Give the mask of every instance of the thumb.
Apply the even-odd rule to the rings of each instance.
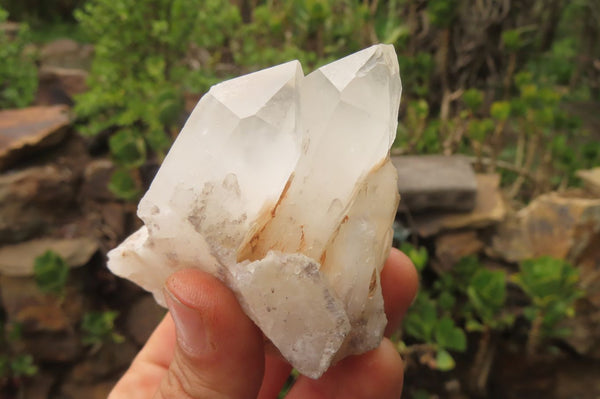
[[[155,398],[162,399],[180,398],[195,399],[217,399],[251,398],[256,397],[260,387],[264,371],[264,351],[262,335],[259,330],[243,312],[233,293],[217,279],[196,269],[186,269],[172,275],[166,282],[165,295],[168,306],[176,327],[177,343],[173,360],[166,375],[162,380]]]

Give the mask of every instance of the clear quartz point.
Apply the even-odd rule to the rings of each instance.
[[[157,301],[164,305],[162,288],[168,276],[179,269],[193,267],[214,274],[232,289],[247,314],[288,361],[303,374],[317,379],[334,363],[348,355],[362,353],[379,346],[386,323],[379,275],[391,247],[392,225],[398,202],[396,172],[388,157],[396,133],[401,87],[397,57],[392,45],[376,45],[324,66],[305,77],[297,60],[216,84],[198,103],[164,161],[151,186],[139,204],[138,215],[145,225],[109,253],[108,266],[115,274],[130,279],[154,294]]]

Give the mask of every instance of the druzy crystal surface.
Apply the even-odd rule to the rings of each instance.
[[[327,65],[304,77],[297,60],[217,84],[199,101],[139,205],[138,214],[145,225],[109,254],[109,269],[151,291],[159,303],[164,304],[161,288],[169,275],[179,269],[193,267],[212,273],[232,289],[246,313],[293,366],[305,375],[317,378],[332,364],[350,354],[358,354],[379,346],[386,322],[379,276],[392,242],[392,224],[398,201],[395,170],[389,159],[389,149],[395,137],[401,88],[397,58],[392,45],[376,45]]]

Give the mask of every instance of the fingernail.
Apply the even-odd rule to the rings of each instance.
[[[182,349],[190,356],[201,356],[205,354],[209,348],[207,327],[204,323],[201,313],[196,309],[190,307],[181,302],[174,294],[170,292],[168,288],[164,289],[166,302],[176,327],[176,333],[178,342]]]

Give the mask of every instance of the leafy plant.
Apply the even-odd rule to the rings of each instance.
[[[81,328],[84,334],[82,340],[85,345],[91,345],[94,347],[98,347],[107,342],[119,343],[124,342],[124,337],[115,331],[115,321],[119,313],[115,311],[105,311],[103,312],[89,312],[84,314],[81,325]]]
[[[417,271],[421,272],[427,264],[429,257],[426,247],[417,247],[407,242],[403,242],[399,248],[404,254],[408,256],[415,266]]]
[[[426,346],[419,344],[406,346],[405,342],[399,343],[399,351],[409,353],[413,350],[419,350],[424,349],[429,356],[425,356],[425,361],[430,367],[444,371],[454,369],[455,362],[449,351],[462,352],[466,350],[466,337],[463,330],[456,325],[449,311],[455,303],[454,296],[445,291],[434,297],[429,290],[421,289],[403,321],[403,332],[409,337]],[[429,256],[425,247],[416,247],[409,243],[403,242],[400,248],[411,260],[419,272],[423,272],[428,262]]]
[[[533,354],[542,339],[567,336],[570,330],[560,327],[560,322],[567,317],[572,317],[575,313],[574,302],[583,295],[583,291],[578,288],[579,275],[578,270],[566,261],[545,256],[535,259],[526,260],[520,263],[520,272],[515,276],[514,280],[531,299],[531,305],[524,309],[524,315],[533,324],[529,333],[528,352]]]
[[[130,199],[136,196],[138,183],[133,174],[126,178],[123,171],[132,171],[152,155],[161,160],[171,143],[171,133],[178,129],[186,90],[202,91],[215,81],[213,69],[201,64],[193,55],[199,45],[208,50],[215,50],[209,63],[214,66],[222,55],[220,49],[235,31],[240,19],[237,9],[225,0],[89,0],[75,15],[85,33],[95,42],[95,56],[88,82],[89,90],[77,98],[75,109],[80,119],[82,132],[93,136],[109,129],[115,131],[109,142],[111,151],[119,169],[119,176],[112,179],[110,188],[119,197]]]
[[[29,354],[20,352],[15,350],[16,345],[21,339],[21,326],[15,323],[7,324],[3,322],[0,325],[0,345],[0,393],[3,385],[10,383],[18,387],[22,386],[22,380],[35,375],[38,371],[38,367],[35,365],[33,357]]]
[[[35,280],[38,286],[43,292],[56,294],[63,296],[65,287],[69,273],[69,267],[59,254],[53,251],[49,250],[37,257],[34,262],[34,274]]]
[[[19,31],[14,39],[9,38],[5,31],[0,29],[0,70],[0,109],[17,107],[18,108],[27,106],[33,101],[37,87],[38,82],[37,71],[33,54],[31,50],[26,48],[28,41],[29,29],[26,24],[21,24]],[[0,26],[7,21],[8,15],[7,11],[0,7]]]
[[[475,273],[469,283],[467,290],[467,295],[469,300],[469,304],[467,308],[470,316],[476,316],[467,318],[467,329],[470,331],[484,331],[487,329],[503,329],[510,326],[514,321],[514,316],[510,314],[503,314],[506,298],[506,275],[504,271],[498,270],[494,271],[483,268]]]
[[[413,305],[407,314],[403,322],[403,327],[406,334],[411,337],[419,341],[427,344],[435,353],[435,360],[430,361],[429,365],[440,370],[445,371],[453,369],[455,365],[455,362],[449,351],[455,351],[462,352],[466,350],[466,337],[463,330],[455,324],[454,320],[448,316],[439,316],[435,301],[430,298],[426,292],[422,291],[418,295]]]

